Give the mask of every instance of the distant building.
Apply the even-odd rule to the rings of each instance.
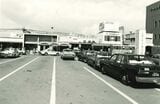
[[[143,54],[143,55],[147,53],[151,53],[151,48],[153,45],[153,34],[149,33],[145,33],[147,32],[144,30],[138,30],[134,32],[130,32],[130,33],[125,35],[125,42],[124,40],[125,45],[127,45],[131,47],[134,47],[134,53],[137,54]]]
[[[120,25],[119,27],[119,24],[111,22],[102,22],[101,24],[100,22],[99,28],[99,32],[98,36],[99,38],[99,42],[100,44],[113,45],[122,45],[122,34],[119,29]]]
[[[152,54],[156,54],[156,53],[160,54],[160,1],[156,2],[146,7],[146,32],[149,33],[153,33],[153,43],[154,45],[151,50],[152,50],[151,53]]]
[[[84,35],[80,34],[82,35],[78,35],[76,34],[72,33],[68,35],[63,35],[59,36],[59,37],[58,41],[59,45],[68,45],[69,43],[69,47],[73,49],[74,48],[79,48],[83,50],[83,49],[87,50],[92,48],[92,43],[96,43],[97,41],[97,37],[93,35]]]
[[[0,49],[7,48],[8,47],[12,47],[10,46],[17,48],[22,48],[23,46],[24,40],[23,33],[22,29],[0,29]]]
[[[29,52],[32,51],[38,52],[45,49],[50,48],[55,48],[56,46],[56,49],[62,51],[64,47],[65,48],[73,48],[78,47],[82,49],[91,49],[92,45],[92,43],[96,43],[97,41],[96,42],[97,37],[93,35],[87,35],[75,33],[71,33],[55,32],[44,31],[28,29],[20,28],[18,29],[0,29],[0,49],[3,49],[8,47],[12,47],[22,49],[24,49]]]
[[[23,29],[23,28],[21,29],[0,29],[0,46],[2,49],[8,47],[12,47],[21,49],[30,50],[28,51],[32,50],[39,51],[45,49],[54,44],[57,44],[58,40],[58,35],[56,34],[44,32],[36,30],[27,29]]]

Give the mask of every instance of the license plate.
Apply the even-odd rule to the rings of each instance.
[[[155,76],[159,76],[159,73],[153,73],[152,76],[157,77]]]
[[[149,71],[151,69],[148,68],[144,68],[145,71]]]

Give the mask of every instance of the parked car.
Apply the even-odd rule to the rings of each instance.
[[[73,50],[76,56],[80,53],[80,49],[78,48],[74,48]]]
[[[158,65],[160,65],[160,54],[154,54],[151,58],[152,62],[153,61]]]
[[[7,48],[3,49],[0,53],[0,57],[5,57],[3,58],[12,57],[19,57],[20,55],[17,49],[15,48]]]
[[[43,55],[51,55],[58,56],[59,54],[59,52],[49,48],[41,51],[40,50],[40,54]]]
[[[121,78],[120,79],[124,84],[137,83],[159,83],[160,81],[160,66],[156,65],[153,61],[149,60],[148,57],[144,56],[144,55],[126,54],[113,54],[109,60],[104,60],[100,61],[100,65],[102,73],[106,73],[117,78]]]
[[[21,55],[26,55],[26,54],[25,50],[21,49],[17,49],[18,53]]]
[[[86,51],[81,51],[77,56],[79,61],[86,62],[87,62],[88,58],[89,57],[93,55],[94,53],[94,51],[88,51],[84,50]]]
[[[107,52],[102,52],[104,51],[100,52],[96,52],[92,55],[88,57],[87,62],[87,64],[93,66],[95,69],[99,69],[100,67],[100,62],[101,60],[105,60],[109,59],[110,56],[109,56]]]
[[[61,54],[61,59],[73,59],[74,60],[76,56],[74,52],[73,53],[72,49],[67,48],[66,50],[65,48]]]

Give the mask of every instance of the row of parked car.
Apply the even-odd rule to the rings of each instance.
[[[78,54],[78,58],[79,60],[84,62],[103,73],[111,76],[119,80],[123,83],[127,85],[131,84],[140,83],[156,83],[156,84],[160,83],[160,67],[158,62],[153,59],[153,57],[149,57],[144,55],[128,54],[115,54],[111,55],[111,56],[104,52],[85,51],[83,51]]]
[[[15,48],[9,47],[11,48],[6,48],[0,51],[0,57],[6,58],[11,57],[18,57],[23,54],[25,53],[21,50],[17,48]]]

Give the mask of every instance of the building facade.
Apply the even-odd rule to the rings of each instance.
[[[37,52],[50,47],[50,46],[54,46],[53,45],[58,43],[58,35],[56,34],[50,33],[39,31],[23,29],[0,29],[0,45],[2,49],[6,48],[7,47],[12,47],[22,49],[24,49],[28,51],[33,51],[33,49],[36,53]]]
[[[23,37],[23,33],[22,29],[0,29],[0,50],[8,47],[22,48],[23,46],[23,41],[24,43]]]
[[[99,40],[98,43],[102,44],[115,45],[122,45],[122,34],[119,29],[120,26],[116,23],[110,22],[102,22],[101,24],[100,22],[99,28],[99,32],[98,36]]]
[[[97,41],[97,37],[94,35],[88,35],[73,33],[72,33],[52,32],[36,30],[29,29],[25,29],[21,28],[23,29],[0,29],[0,49],[3,49],[9,47],[17,48],[26,50],[28,53],[33,52],[38,52],[45,49],[49,48],[53,48],[59,50],[57,51],[61,51],[65,48],[77,48],[77,47],[81,49],[86,49],[84,50],[92,49],[92,43],[96,43]]]
[[[156,46],[160,46],[160,1],[157,2],[152,4],[146,7],[146,32],[149,33],[153,33],[153,44]]]
[[[125,45],[127,45],[131,47],[134,47],[134,53],[137,54],[146,55],[144,54],[149,53],[150,55],[151,51],[151,47],[153,47],[153,34],[149,33],[145,33],[147,32],[144,30],[138,30],[134,32],[130,32],[130,33],[125,35],[125,42],[124,40]]]

